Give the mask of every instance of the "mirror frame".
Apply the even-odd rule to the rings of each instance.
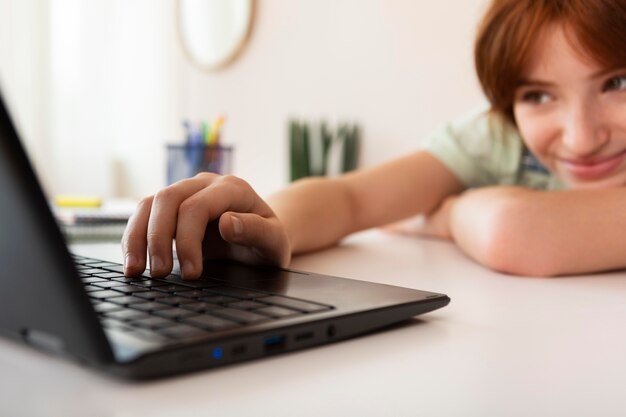
[[[201,63],[198,59],[194,57],[192,53],[187,46],[183,38],[181,16],[181,2],[184,0],[177,0],[175,12],[176,16],[176,27],[177,37],[187,59],[192,62],[193,65],[202,70],[210,72],[214,72],[222,70],[234,62],[243,51],[251,36],[256,15],[257,4],[257,0],[250,0],[250,13],[245,34],[241,38],[240,42],[236,44],[231,53],[214,65],[208,65]]]

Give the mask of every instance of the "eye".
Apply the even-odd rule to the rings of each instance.
[[[534,91],[528,91],[521,94],[520,99],[523,102],[536,105],[543,104],[548,102],[552,99],[551,95],[545,92],[536,90]]]
[[[606,82],[604,86],[603,91],[607,91],[624,90],[626,89],[626,75],[622,75],[622,76],[613,77]]]

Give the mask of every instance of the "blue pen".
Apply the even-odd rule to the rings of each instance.
[[[186,165],[184,177],[189,177],[193,175],[194,163],[195,160],[193,148],[193,135],[191,123],[185,119],[181,122],[185,132],[185,142],[183,146],[185,155]]]
[[[193,163],[191,167],[192,171],[190,177],[204,170],[203,167],[203,141],[204,143],[203,135],[203,131],[201,123],[198,123],[192,134],[192,144],[191,144],[193,151]]]
[[[197,130],[189,121],[185,120],[182,123],[186,133],[185,144],[184,146],[185,150],[185,156],[187,163],[187,167],[185,177],[191,177],[201,170],[202,157],[201,153],[202,142],[201,133],[198,128]]]
[[[182,125],[185,131],[185,138],[186,144],[189,144],[191,137],[191,126],[188,120],[186,120],[186,119],[182,121]]]

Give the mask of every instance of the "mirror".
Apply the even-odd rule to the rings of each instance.
[[[251,32],[255,4],[255,0],[178,0],[178,30],[183,47],[190,59],[201,68],[208,70],[215,70],[223,68],[235,60],[242,50]]]

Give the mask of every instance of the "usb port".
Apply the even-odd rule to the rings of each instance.
[[[282,350],[285,346],[286,342],[285,336],[281,335],[272,335],[264,339],[264,346],[265,352],[272,352]]]
[[[298,342],[304,341],[313,338],[314,334],[313,332],[303,332],[305,333],[300,333],[295,335],[294,340]]]

